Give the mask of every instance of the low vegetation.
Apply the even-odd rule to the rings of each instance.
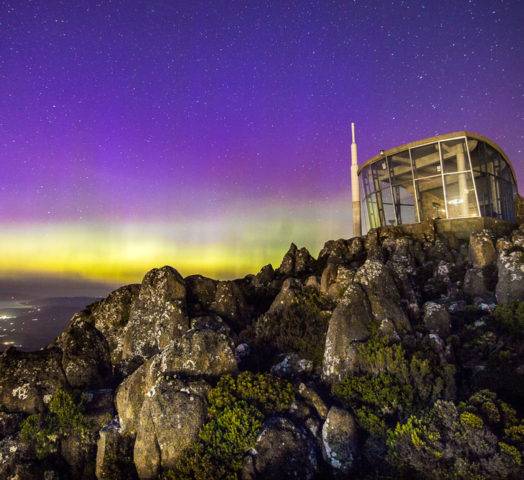
[[[330,316],[333,305],[331,301],[312,287],[306,287],[298,292],[289,305],[266,314],[257,323],[257,342],[272,349],[272,353],[279,352],[294,352],[309,360],[312,360],[315,366],[321,365],[323,359],[325,340]]]
[[[389,432],[388,441],[388,459],[408,476],[419,476],[430,479],[478,479],[511,478],[519,473],[522,466],[522,434],[524,423],[517,421],[516,413],[510,406],[498,400],[493,392],[485,390],[477,393],[466,402],[461,403],[457,406],[451,402],[437,400],[430,410],[420,415],[412,415]]]
[[[254,447],[265,417],[289,409],[294,400],[294,390],[291,384],[267,374],[257,374],[249,372],[242,372],[236,377],[229,375],[222,376],[216,387],[209,392],[209,421],[200,429],[199,436],[200,440],[196,443],[178,460],[175,468],[164,473],[163,480],[205,480],[213,478],[233,480],[237,479],[245,452]]]
[[[411,413],[440,398],[452,398],[455,390],[453,365],[441,361],[431,352],[418,351],[409,356],[402,344],[389,344],[388,338],[376,336],[360,346],[356,359],[358,371],[333,388],[333,394],[354,411],[360,427],[370,435],[385,440],[388,428]]]
[[[21,441],[34,451],[35,455],[38,459],[42,459],[51,454],[59,452],[60,441],[72,434],[80,434],[81,437],[85,437],[88,431],[86,419],[84,415],[84,398],[81,396],[76,398],[71,394],[60,389],[51,399],[49,406],[49,413],[45,414],[34,414],[29,416],[22,422],[19,436]]]

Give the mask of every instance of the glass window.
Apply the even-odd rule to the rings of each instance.
[[[382,207],[381,224],[384,225],[396,225],[396,219],[395,212],[393,204],[393,199],[391,189],[388,184],[388,186],[383,188],[381,192]],[[380,210],[380,204],[379,207]]]
[[[412,156],[415,167],[416,178],[422,178],[441,174],[441,168],[439,152],[438,143],[435,143],[411,149]]]
[[[377,196],[373,193],[365,197],[366,208],[368,215],[368,229],[380,227],[380,222],[376,197]]]
[[[514,198],[515,190],[515,185],[510,166],[499,152],[487,143],[471,139],[467,139],[471,149],[471,158],[478,198],[480,211],[482,216],[489,216],[511,221],[515,220]]]
[[[371,164],[372,172],[373,182],[375,186],[375,190],[378,190],[386,186],[382,184],[389,184],[389,171],[388,171],[386,159],[384,159],[379,161],[372,165]]]
[[[390,166],[393,198],[396,218],[399,225],[412,223],[416,222],[414,189],[413,178],[409,151],[404,151],[389,157]]]
[[[487,166],[487,172],[492,174],[496,176],[500,176],[501,174],[502,164],[505,164],[505,162],[497,151],[489,145],[485,143],[485,150]]]
[[[472,177],[470,172],[465,172],[445,176],[448,218],[454,218],[478,216],[478,211],[476,201],[475,191],[473,185]]]
[[[364,193],[364,197],[368,196],[371,192],[374,192],[374,188],[371,168],[369,166],[365,168],[361,172],[360,176],[361,184],[361,189]]]
[[[481,216],[488,216],[497,218],[501,218],[500,201],[498,190],[498,186],[493,175],[474,171],[474,175],[478,198],[480,211]]]
[[[403,185],[394,185],[392,188],[397,220],[399,225],[412,223],[416,222],[415,207],[415,202],[413,190],[413,181]]]
[[[481,172],[487,172],[486,160],[485,143],[474,139],[468,138],[468,146],[470,150],[470,156],[473,170]]]
[[[390,169],[392,181],[392,184],[404,184],[407,182],[412,182],[412,170],[410,158],[409,151],[404,151],[388,157],[388,161],[390,165]]]
[[[416,186],[419,205],[420,221],[422,221],[439,218],[446,218],[446,211],[442,181],[442,176],[437,176],[420,180],[416,180]]]
[[[515,209],[514,200],[513,183],[502,180],[499,180],[500,184],[501,200],[501,207],[502,219],[510,221],[515,222]]]
[[[468,157],[464,139],[450,140],[452,141],[441,142],[442,162],[445,173],[450,173],[470,170]]]

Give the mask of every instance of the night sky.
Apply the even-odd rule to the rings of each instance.
[[[0,230],[1,234],[0,277],[48,275],[120,282],[139,281],[148,269],[170,263],[184,275],[198,273],[224,278],[254,273],[267,262],[277,266],[291,241],[307,246],[315,257],[325,240],[351,236],[349,158],[351,121],[356,122],[360,164],[380,150],[438,134],[465,129],[489,137],[503,149],[515,165],[521,193],[524,189],[524,82],[523,43],[524,8],[521,1],[257,1],[16,0],[0,2]]]

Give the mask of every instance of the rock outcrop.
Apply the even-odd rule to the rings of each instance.
[[[160,269],[153,269],[145,276],[134,304],[126,327],[123,344],[123,359],[133,366],[139,364],[161,350],[175,339],[180,337],[189,327],[189,321],[186,308],[186,289],[184,280],[176,270],[167,266]]]
[[[326,461],[336,472],[347,473],[353,468],[357,455],[357,425],[352,415],[347,411],[337,407],[332,407],[329,412],[323,426],[322,435],[323,454]]]
[[[298,478],[305,479],[313,479],[318,469],[318,461],[314,442],[308,435],[288,419],[280,417],[272,417],[265,423],[254,447],[244,465],[242,478],[277,480]]]
[[[102,388],[110,382],[112,371],[109,346],[103,334],[80,315],[74,317],[65,330],[59,337],[56,342],[62,351],[62,367],[69,385],[74,388]]]
[[[62,352],[57,348],[49,348],[35,352],[26,353],[10,348],[0,355],[0,410],[4,412],[14,412],[33,413],[45,411],[47,403],[53,394],[68,385],[66,377],[62,368]]]
[[[325,381],[331,383],[342,380],[343,377],[352,373],[354,369],[355,359],[359,345],[369,337],[371,328],[374,324],[370,303],[363,288],[357,284],[352,284],[348,288],[339,304],[336,308],[330,320],[326,340],[322,374]]]
[[[460,410],[460,428],[473,428],[493,445],[492,459],[474,465],[468,472],[481,472],[484,477],[521,478],[517,457],[522,459],[516,406],[524,403],[524,352],[522,342],[524,287],[524,229],[508,225],[457,236],[433,222],[371,230],[366,236],[327,242],[317,258],[292,244],[278,269],[266,264],[258,274],[235,280],[216,280],[197,275],[184,278],[169,266],[148,271],[141,284],[122,287],[73,316],[63,333],[49,347],[28,354],[11,348],[0,355],[0,477],[8,479],[136,479],[230,477],[249,479],[377,477],[396,474],[395,467],[433,450],[413,446],[414,439],[433,437],[420,427],[427,417],[417,417],[444,400]],[[458,458],[453,446],[438,444],[434,450],[444,449],[456,465],[468,466],[476,457]],[[419,471],[414,463],[405,471]],[[459,405],[457,398],[471,401]]]
[[[198,439],[198,432],[206,419],[207,407],[207,394],[210,387],[204,380],[190,381],[185,381],[175,378],[160,377],[146,394],[138,419],[136,440],[134,448],[134,463],[141,480],[156,478],[161,469],[167,469],[174,466],[176,461],[192,443]]]

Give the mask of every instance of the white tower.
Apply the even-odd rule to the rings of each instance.
[[[361,221],[360,198],[358,174],[357,147],[355,140],[355,124],[351,122],[352,133],[351,156],[351,184],[352,196],[353,218],[353,236],[361,236]]]

